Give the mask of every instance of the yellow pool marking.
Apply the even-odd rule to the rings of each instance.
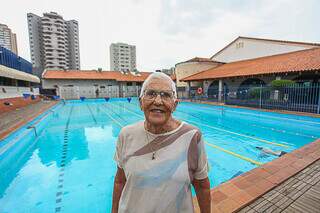
[[[239,133],[234,132],[227,130],[215,127],[205,124],[193,121],[188,121],[188,122],[197,124],[198,125],[202,125],[207,127],[210,128],[217,130],[226,132],[232,134],[248,138],[252,139],[265,143],[278,146],[289,148],[289,146],[287,145],[282,144],[274,142],[272,142],[262,139],[250,136],[249,136]]]
[[[229,154],[235,157],[237,157],[241,159],[249,162],[259,166],[263,164],[264,163],[259,162],[247,157],[241,155],[231,151],[225,149],[216,145],[209,143],[205,141],[205,145],[206,144],[211,147],[217,149],[221,151]]]
[[[239,158],[246,161],[254,164],[259,166],[263,164],[264,163],[259,162],[247,157],[241,155],[234,152],[230,151],[218,146],[205,141],[206,144],[211,147],[219,150],[226,153],[238,158]],[[125,107],[127,111],[128,111],[140,117],[144,117],[140,115],[139,114],[132,111]]]

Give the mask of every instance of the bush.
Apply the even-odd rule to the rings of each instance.
[[[271,86],[276,89],[282,87],[284,87],[289,86],[294,84],[295,82],[291,80],[274,80],[271,82]]]
[[[261,88],[251,88],[249,91],[249,98],[254,99],[256,99],[260,97],[260,92]]]

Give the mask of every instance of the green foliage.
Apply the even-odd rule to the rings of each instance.
[[[254,99],[256,99],[260,97],[260,92],[261,88],[251,88],[248,92],[248,94],[249,98]]]
[[[294,84],[295,82],[291,80],[274,80],[271,82],[271,86],[274,88],[277,88],[289,86]]]

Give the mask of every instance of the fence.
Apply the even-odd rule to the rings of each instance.
[[[306,112],[315,113],[320,114],[320,83],[305,83],[301,84],[293,84],[288,86],[274,87],[267,85],[255,86],[233,87],[224,87],[224,90],[220,93],[221,102],[230,105],[236,105],[243,106],[266,109],[283,110]],[[214,93],[211,91],[210,95],[198,95],[195,90],[191,90],[189,94],[189,98],[196,100],[217,101],[219,100],[219,93],[217,89]]]

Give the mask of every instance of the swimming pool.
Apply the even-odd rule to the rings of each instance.
[[[68,101],[65,105],[59,104],[13,134],[6,139],[0,142],[0,212],[109,212],[111,205],[113,182],[116,166],[113,160],[116,139],[121,127],[143,119],[143,115],[135,98],[130,104],[124,99],[112,99],[108,102],[102,100]],[[289,152],[315,140],[320,137],[320,118],[315,118],[258,111],[184,102],[179,104],[174,116],[199,127],[202,131],[206,144],[206,149],[210,166],[209,178],[213,187],[240,174],[272,160],[277,157],[263,154],[255,146],[259,146]],[[37,127],[27,129],[27,125]]]

